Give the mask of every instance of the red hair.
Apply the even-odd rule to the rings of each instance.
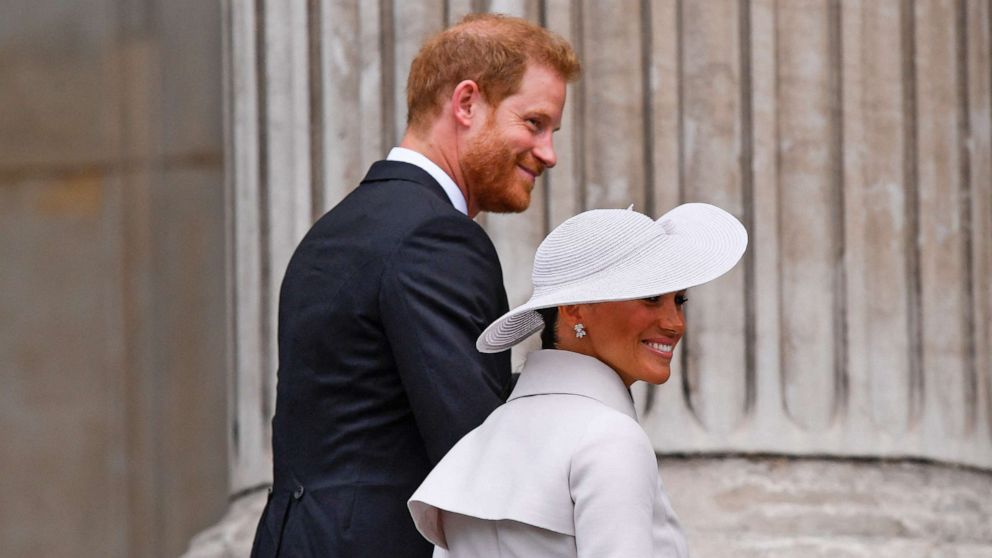
[[[465,79],[476,82],[485,100],[494,107],[518,90],[524,73],[530,63],[543,66],[553,71],[567,83],[577,79],[581,70],[577,55],[571,46],[563,37],[523,19],[499,14],[469,14],[457,24],[431,37],[421,48],[412,63],[407,84],[408,126],[413,129],[425,129],[439,113],[443,104],[443,97],[451,93],[456,85]]]

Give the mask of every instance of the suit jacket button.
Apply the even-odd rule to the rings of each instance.
[[[304,488],[302,485],[298,485],[293,495],[296,500],[298,500],[303,496],[304,492]]]

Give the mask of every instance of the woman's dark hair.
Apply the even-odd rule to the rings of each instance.
[[[545,324],[541,334],[542,349],[553,349],[557,348],[557,340],[556,330],[558,314],[557,307],[537,309],[537,311]]]

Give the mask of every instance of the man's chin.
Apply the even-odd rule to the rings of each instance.
[[[531,200],[530,192],[511,197],[507,196],[489,202],[480,207],[481,211],[504,214],[519,213],[523,212],[529,207]]]

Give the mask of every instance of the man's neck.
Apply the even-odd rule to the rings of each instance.
[[[386,159],[393,161],[399,161],[414,165],[425,171],[439,184],[454,207],[463,214],[468,215],[468,205],[464,195],[452,178],[440,166],[423,154],[416,150],[409,147],[399,146],[391,149]]]
[[[473,207],[473,202],[465,185],[458,165],[457,148],[454,144],[448,145],[442,142],[436,142],[408,130],[398,146],[418,152],[433,162],[452,179],[466,201],[468,208],[468,216],[473,219],[479,211]]]

